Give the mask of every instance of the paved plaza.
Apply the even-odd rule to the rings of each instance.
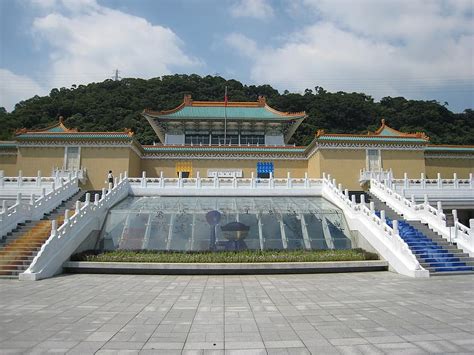
[[[10,353],[127,354],[376,354],[474,353],[474,275],[435,277],[428,279],[413,279],[387,272],[371,273],[237,276],[86,275],[67,275],[37,282],[25,282],[0,280],[0,354]]]

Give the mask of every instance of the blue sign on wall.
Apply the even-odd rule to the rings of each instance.
[[[265,174],[273,173],[274,171],[274,166],[272,162],[257,162],[257,174]]]

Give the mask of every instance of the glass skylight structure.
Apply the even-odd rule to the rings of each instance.
[[[341,210],[321,197],[129,197],[110,210],[100,236],[98,249],[103,250],[123,249],[128,250],[159,250],[182,251],[224,250],[243,250],[247,249],[260,250],[287,249],[348,249],[352,248],[351,235]]]

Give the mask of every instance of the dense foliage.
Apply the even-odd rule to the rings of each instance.
[[[377,254],[371,253],[361,249],[350,249],[348,250],[267,250],[263,251],[255,250],[210,252],[206,251],[198,252],[184,252],[144,250],[140,251],[120,250],[105,252],[88,251],[78,254],[72,255],[71,260],[76,261],[103,262],[138,262],[177,263],[236,263],[269,262],[316,262],[339,261],[351,261],[378,260]]]
[[[337,133],[363,133],[377,128],[382,117],[394,128],[407,132],[422,131],[431,137],[431,142],[449,144],[474,144],[474,114],[472,109],[467,109],[462,113],[453,113],[445,106],[433,101],[408,100],[402,97],[386,97],[377,102],[369,96],[362,93],[328,92],[320,87],[305,90],[304,94],[288,93],[281,94],[269,85],[255,86],[247,86],[235,80],[226,80],[219,76],[171,75],[147,80],[139,79],[123,79],[119,81],[107,80],[103,82],[57,89],[53,89],[48,96],[42,97],[36,96],[17,104],[10,114],[0,107],[0,139],[11,139],[15,129],[24,127],[37,129],[45,127],[56,122],[59,116],[66,117],[66,126],[84,131],[120,131],[126,128],[132,128],[141,144],[149,144],[156,140],[156,136],[148,123],[139,113],[145,108],[160,110],[173,108],[181,103],[185,93],[191,93],[194,100],[223,100],[225,86],[228,86],[228,95],[230,101],[255,101],[259,95],[265,95],[269,104],[282,111],[306,111],[309,117],[299,128],[293,139],[297,145],[306,145],[312,140],[317,129],[324,129],[328,132]]]

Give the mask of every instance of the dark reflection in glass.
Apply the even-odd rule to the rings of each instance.
[[[97,248],[101,250],[134,249],[190,251],[209,250],[214,245],[214,250],[275,249],[344,249],[351,248],[351,237],[342,212],[336,207],[322,198],[314,197],[310,198],[302,197],[244,197],[240,198],[218,197],[129,197],[109,211]],[[220,218],[216,223],[214,232],[215,240],[211,240],[210,225],[205,216],[212,211],[219,214]]]

